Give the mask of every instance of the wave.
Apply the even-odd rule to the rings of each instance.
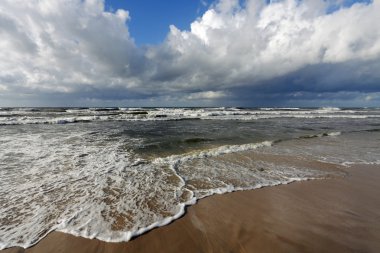
[[[285,107],[267,108],[263,107],[265,108],[260,108],[260,110],[267,111],[274,111],[278,110],[285,111],[296,111],[301,110],[301,108],[295,107]]]
[[[338,136],[342,134],[342,133],[338,131],[336,132],[327,132],[311,135],[306,135],[298,137],[298,138],[303,139],[314,138],[318,138],[328,136]]]
[[[214,140],[212,139],[206,138],[197,137],[193,138],[188,138],[182,141],[188,144],[194,144],[199,143],[210,142]]]
[[[228,145],[222,146],[215,148],[193,152],[183,155],[173,155],[168,157],[160,158],[156,158],[152,163],[165,163],[170,164],[174,167],[181,163],[191,160],[210,157],[214,157],[226,154],[239,152],[253,150],[264,147],[270,147],[273,143],[273,141],[265,141],[258,143],[252,143],[237,145]]]
[[[229,120],[250,121],[281,118],[313,119],[324,118],[335,119],[333,118],[354,119],[380,118],[380,110],[342,110],[338,108],[303,109],[295,108],[272,108],[250,109],[228,108],[68,108],[52,108],[42,109],[40,108],[33,110],[29,108],[16,108],[16,109],[0,111],[0,125],[44,124],[58,124],[77,123],[99,121],[164,121],[187,120]]]
[[[322,107],[320,108],[319,109],[319,110],[324,111],[330,112],[334,112],[341,111],[341,108],[337,107]]]

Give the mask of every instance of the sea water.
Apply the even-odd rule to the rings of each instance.
[[[213,194],[271,186],[303,180],[328,178],[332,176],[345,176],[340,170],[320,169],[316,166],[276,161],[270,157],[284,156],[340,166],[349,166],[353,164],[380,164],[380,110],[361,108],[340,109],[335,108],[105,108],[0,108],[0,249],[15,246],[28,247],[36,243],[51,231],[55,230],[85,237],[115,242],[124,241],[155,227],[165,225],[184,214],[186,205],[194,204],[196,200]]]

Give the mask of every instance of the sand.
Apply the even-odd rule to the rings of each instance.
[[[197,204],[188,208],[186,215],[167,226],[155,229],[126,243],[107,243],[97,240],[86,239],[57,232],[51,233],[34,247],[25,250],[21,248],[11,248],[0,252],[26,252],[30,253],[59,252],[99,252],[190,252],[194,253],[203,252],[380,252],[380,166],[355,166],[348,169],[349,177],[301,182],[249,191],[236,192],[222,195],[217,195],[200,200]]]

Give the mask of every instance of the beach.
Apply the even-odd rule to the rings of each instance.
[[[136,1],[98,0],[0,0],[0,253],[18,252],[51,253],[188,252],[192,253],[277,252],[380,252],[380,73],[380,0],[315,0],[311,1],[283,0],[268,1],[256,0]]]
[[[225,252],[308,252],[376,252],[379,248],[379,189],[380,159],[380,109],[364,109],[317,108],[313,109],[222,108],[9,108],[2,111],[0,145],[0,249],[13,252]]]
[[[242,191],[208,197],[200,200],[194,205],[187,208],[186,213],[183,217],[166,226],[155,229],[126,243],[107,243],[102,241],[82,238],[59,232],[52,232],[33,247],[27,249],[19,248],[12,248],[1,251],[2,253],[19,252],[132,252],[380,252],[380,199],[377,195],[380,191],[380,166],[357,165],[346,169],[348,176],[321,180],[313,180],[247,191]]]
[[[114,0],[0,0],[0,253],[51,253],[188,252],[192,253],[277,252],[380,252],[380,21],[380,0],[315,0],[311,1],[275,0],[118,1]]]

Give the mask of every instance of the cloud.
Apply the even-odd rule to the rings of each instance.
[[[191,29],[181,31],[173,25],[165,41],[158,45],[138,48],[129,34],[128,26],[129,14],[126,10],[106,11],[102,0],[32,0],[27,2],[19,0],[1,0],[0,5],[0,96],[22,104],[24,97],[35,97],[27,102],[34,104],[36,99],[52,103],[51,97],[58,97],[57,101],[78,101],[95,100],[101,105],[103,101],[114,101],[115,104],[138,100],[149,105],[154,101],[158,105],[166,105],[170,96],[170,104],[184,104],[199,101],[209,105],[211,100],[219,104],[240,104],[253,105],[266,103],[277,104],[300,103],[312,97],[314,101],[338,101],[330,94],[339,94],[340,101],[350,102],[343,98],[354,96],[365,104],[374,103],[375,99],[365,99],[380,91],[380,25],[378,21],[380,10],[380,0],[351,4],[347,1],[297,0],[272,1],[269,5],[261,0],[219,0],[190,25]]]
[[[47,0],[25,2],[20,0],[12,1],[5,0],[0,2],[0,22],[2,38],[0,56],[1,75],[15,78],[18,88],[31,89],[37,92],[74,92],[79,88],[85,86],[92,86],[105,88],[119,85],[127,88],[136,84],[135,78],[139,72],[140,65],[138,51],[129,35],[128,29],[125,24],[129,17],[128,11],[119,10],[114,13],[105,12],[103,2],[95,0],[88,1],[70,0],[66,1],[62,0],[51,1]]]
[[[227,96],[227,95],[225,92],[221,91],[203,91],[205,92],[200,92],[192,93],[186,97],[188,98],[186,99],[193,100],[204,100],[202,99],[210,100],[223,98]]]
[[[198,85],[202,82],[208,85],[220,85],[227,87],[254,83],[283,75],[309,65],[325,63],[338,63],[355,60],[369,60],[378,59],[380,55],[380,24],[374,23],[380,10],[378,1],[370,5],[362,4],[356,4],[327,15],[325,11],[327,7],[322,1],[319,7],[315,8],[314,1],[283,1],[275,2],[269,5],[259,5],[257,1],[248,1],[245,8],[237,8],[238,1],[223,0],[213,9],[208,10],[203,16],[191,24],[191,31],[180,31],[173,26],[166,43],[175,57],[170,61],[175,61],[177,68],[184,64],[186,69],[193,71],[192,77],[197,76],[196,83],[189,82],[189,85]],[[214,79],[220,80],[215,84]]]

